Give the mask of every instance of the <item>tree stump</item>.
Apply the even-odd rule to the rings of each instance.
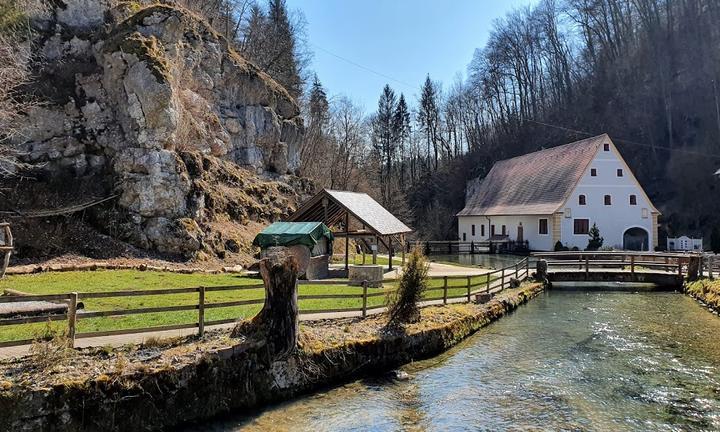
[[[265,338],[270,357],[274,359],[283,358],[296,349],[298,343],[299,315],[297,293],[298,261],[286,247],[272,247],[267,250],[266,257],[259,262],[259,269],[265,288],[265,303],[260,312],[249,322],[242,323],[235,329],[234,334],[245,334],[249,332],[255,332]]]

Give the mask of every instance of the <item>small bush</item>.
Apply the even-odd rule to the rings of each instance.
[[[557,241],[554,246],[554,251],[559,252],[557,251],[562,251],[564,250],[564,246],[561,241]]]
[[[427,280],[429,265],[420,245],[415,245],[408,257],[398,288],[394,296],[389,299],[389,320],[391,324],[419,322],[420,317],[420,312],[418,304],[422,299],[424,291],[427,289]]]
[[[53,328],[50,322],[48,321],[42,331],[36,334],[33,342],[30,348],[30,357],[28,361],[35,367],[40,370],[48,370],[55,366],[72,357],[76,354],[76,351],[70,347],[70,342],[64,331],[59,331]]]
[[[589,241],[586,250],[591,251],[597,251],[603,244],[604,238],[600,236],[600,232],[596,224],[594,222],[589,231]]]

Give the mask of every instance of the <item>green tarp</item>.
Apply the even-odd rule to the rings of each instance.
[[[253,245],[258,246],[264,249],[271,246],[291,246],[300,244],[305,245],[312,250],[315,245],[324,237],[331,241],[333,240],[333,235],[327,226],[320,222],[276,222],[267,227],[254,238]]]

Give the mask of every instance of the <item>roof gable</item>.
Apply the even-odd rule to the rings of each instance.
[[[604,134],[599,136],[497,162],[467,201],[466,206],[457,216],[484,215],[537,214],[551,214],[557,211],[565,202],[594,158],[602,144],[610,142],[608,135]]]
[[[328,225],[332,225],[340,220],[345,211],[358,221],[369,228],[378,235],[391,235],[407,233],[413,231],[371,197],[364,193],[330,190],[324,189],[308,201],[289,218],[290,221],[318,221],[322,220]],[[323,207],[323,199],[328,199],[327,208]]]

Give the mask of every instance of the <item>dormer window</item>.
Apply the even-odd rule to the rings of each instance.
[[[607,206],[611,205],[611,195],[604,195],[604,204]]]
[[[637,199],[636,195],[632,194],[634,195],[630,195],[629,200],[630,205],[637,205]]]
[[[597,175],[597,170],[595,168],[591,168],[591,175],[592,177],[596,177]]]
[[[608,143],[604,143],[606,144],[603,144],[604,151],[609,151],[610,149],[610,147]]]
[[[617,169],[617,177],[623,177],[623,170],[621,169]]]
[[[584,195],[579,195],[578,200],[578,204],[583,206],[586,205],[586,196]]]

